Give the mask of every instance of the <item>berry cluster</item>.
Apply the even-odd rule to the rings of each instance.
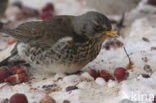
[[[12,84],[16,84],[24,82],[27,82],[28,80],[28,75],[26,73],[25,69],[24,69],[20,66],[16,65],[18,66],[14,66],[9,69],[9,68],[5,66],[1,67],[0,68],[0,82],[7,82]]]
[[[43,7],[41,15],[38,17],[39,19],[43,20],[47,18],[55,16],[54,15],[54,5],[52,3],[48,3],[45,7]]]
[[[96,70],[92,69],[87,72],[95,79],[98,77],[102,77],[107,83],[109,80],[113,80],[117,79],[119,81],[126,79],[128,75],[127,70],[125,68],[119,67],[120,68],[116,68],[113,75],[108,72],[109,71],[103,70]]]

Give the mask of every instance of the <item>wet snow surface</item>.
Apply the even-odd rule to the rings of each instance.
[[[131,23],[125,29],[123,35],[127,35],[122,37],[118,38],[124,45],[134,64],[132,69],[128,71],[130,76],[125,80],[121,82],[113,81],[112,80],[105,82],[102,78],[98,78],[95,80],[86,72],[88,68],[97,69],[106,69],[112,74],[116,67],[126,67],[128,63],[128,59],[124,51],[123,47],[111,48],[107,50],[103,47],[97,58],[92,62],[87,65],[83,70],[85,72],[78,74],[67,75],[63,74],[59,74],[48,76],[34,72],[32,78],[28,83],[24,83],[13,86],[3,83],[0,84],[0,101],[6,98],[10,98],[13,94],[18,93],[23,93],[27,96],[29,103],[39,103],[40,99],[44,97],[47,94],[55,99],[57,103],[61,103],[65,100],[69,100],[72,103],[152,103],[153,98],[156,93],[156,32],[156,24],[152,21],[156,19],[156,14],[153,14],[153,12],[156,8],[152,6],[145,4],[145,1],[142,1],[137,8],[134,8],[131,12],[127,14],[133,17],[126,21]],[[53,0],[54,5],[55,4],[58,14],[70,14],[77,15],[85,12],[91,10],[91,8],[87,8],[84,2],[80,1],[68,0],[69,1],[61,0]],[[9,46],[5,48],[7,45],[3,39],[0,43],[2,49],[0,55],[0,60],[5,59],[10,53],[11,48],[12,50],[13,45]],[[34,8],[38,8],[42,7],[46,0],[42,0],[39,3],[38,0],[23,0],[25,5],[30,5],[30,2]],[[78,88],[70,91],[66,91],[67,86],[75,86]],[[149,75],[149,78],[145,78],[144,74]],[[51,85],[50,88],[49,90],[48,85]],[[147,12],[142,12],[143,11],[149,11]]]

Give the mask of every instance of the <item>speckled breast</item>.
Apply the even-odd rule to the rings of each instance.
[[[70,69],[75,68],[75,72],[76,71],[80,69],[94,59],[95,59],[99,52],[101,47],[101,44],[97,44],[95,40],[91,40],[83,43],[75,43],[75,44],[68,42],[59,42],[59,43],[55,45],[50,48],[36,47],[32,47],[29,45],[23,43],[19,44],[18,49],[18,54],[24,59],[31,64],[32,64],[35,66],[43,68],[45,67],[50,68],[52,69],[57,67],[57,69],[59,68],[63,68],[62,64]],[[52,66],[55,65],[60,65],[60,67],[56,66]],[[55,69],[54,73],[56,71]]]

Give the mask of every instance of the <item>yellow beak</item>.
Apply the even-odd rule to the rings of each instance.
[[[104,33],[108,36],[114,37],[118,37],[119,35],[118,36],[117,31],[111,30],[113,31],[105,31]]]

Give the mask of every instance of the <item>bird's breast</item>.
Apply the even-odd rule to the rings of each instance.
[[[39,68],[44,71],[56,73],[57,72],[63,72],[70,73],[75,72],[82,68],[91,61],[95,59],[99,52],[101,48],[101,45],[100,45],[94,41],[87,41],[84,43],[74,43],[76,44],[71,43],[61,42],[56,45],[49,48],[45,48],[38,46],[33,47],[28,44],[23,43],[19,43],[17,47],[18,52],[19,56],[29,63],[35,67]]]

